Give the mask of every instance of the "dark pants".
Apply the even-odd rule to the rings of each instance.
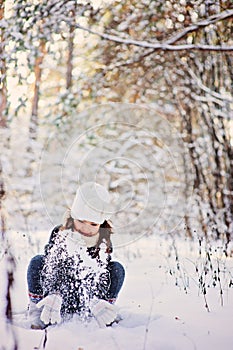
[[[31,259],[27,272],[27,278],[29,294],[30,299],[34,302],[40,301],[43,297],[43,291],[41,283],[41,274],[44,264],[44,255],[37,255]],[[111,261],[108,265],[108,269],[110,274],[110,286],[107,294],[106,299],[110,301],[116,299],[121,288],[123,284],[125,276],[125,272],[123,267],[120,263],[115,261]]]

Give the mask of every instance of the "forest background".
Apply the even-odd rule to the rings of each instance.
[[[232,32],[233,6],[232,0],[164,1],[76,1],[72,0],[50,1],[8,1],[0,0],[1,56],[1,84],[0,97],[1,189],[0,193],[2,256],[8,256],[8,295],[13,283],[13,264],[18,255],[13,249],[12,240],[23,240],[26,247],[35,253],[39,250],[39,232],[60,222],[61,216],[69,205],[79,182],[95,179],[107,186],[111,193],[115,207],[115,221],[116,231],[122,234],[116,241],[116,245],[126,244],[142,235],[162,234],[175,244],[176,236],[208,242],[221,241],[225,256],[232,256],[233,214],[233,40]],[[10,303],[6,307],[6,316],[11,318]]]

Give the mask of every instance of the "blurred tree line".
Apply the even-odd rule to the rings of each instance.
[[[107,1],[45,0],[20,0],[14,1],[0,0],[1,58],[0,123],[2,130],[10,130],[12,122],[20,116],[28,120],[28,153],[33,152],[33,144],[39,139],[42,128],[61,128],[68,123],[70,116],[96,103],[119,102],[152,105],[158,106],[168,120],[176,126],[189,151],[188,163],[192,165],[194,175],[194,196],[198,209],[198,219],[201,225],[203,235],[207,237],[222,238],[228,243],[232,239],[233,229],[233,60],[232,54],[233,48],[233,5],[231,0],[178,0]],[[188,235],[193,237],[192,225],[188,212],[185,221]],[[28,167],[27,177],[34,171]],[[190,175],[187,171],[186,177],[188,184]]]

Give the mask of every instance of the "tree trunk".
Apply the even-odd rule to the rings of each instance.
[[[0,220],[1,240],[2,256],[6,262],[6,275],[1,277],[6,279],[6,292],[5,299],[6,297],[5,310],[5,316],[6,322],[7,328],[6,326],[7,335],[13,342],[12,346],[12,350],[18,350],[18,344],[16,334],[14,330],[11,326],[12,318],[12,312],[13,314],[11,296],[12,290],[14,283],[14,273],[16,268],[15,259],[13,255],[7,242],[6,231],[7,231],[6,226],[6,215],[3,203],[5,199],[6,195],[5,185],[4,183],[2,163],[0,159]]]
[[[69,30],[68,47],[67,69],[66,76],[66,89],[69,90],[71,89],[72,85],[72,79],[73,63],[73,59],[74,43],[75,25],[75,10],[73,10],[71,11],[72,21],[73,22],[70,26]]]
[[[35,75],[34,92],[32,102],[32,109],[29,128],[29,141],[32,140],[36,140],[38,131],[37,129],[38,125],[38,112],[39,96],[41,80],[42,72],[42,65],[46,51],[46,43],[44,39],[40,39],[40,42],[38,51],[38,55],[35,61],[34,73]]]
[[[3,202],[5,198],[6,194],[5,189],[3,178],[3,171],[1,161],[0,162],[0,213],[1,237],[1,241],[3,241],[5,240],[6,230],[6,218],[3,207]]]
[[[7,94],[6,73],[6,68],[5,47],[5,35],[4,28],[1,28],[1,32],[0,37],[1,41],[0,44],[0,51],[1,67],[0,71],[1,75],[0,82],[0,127],[3,128],[7,127],[6,111],[7,105]],[[5,19],[4,18],[5,11],[4,4],[5,0],[0,0],[0,21]]]

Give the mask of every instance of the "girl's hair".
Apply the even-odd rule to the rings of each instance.
[[[71,215],[71,210],[72,209],[68,208],[64,215],[63,220],[63,224],[60,229],[60,230],[64,230],[69,229],[74,230],[74,220]],[[113,232],[113,226],[110,220],[106,220],[100,225],[100,229],[107,229],[111,235]]]
[[[64,215],[63,220],[63,224],[60,229],[61,230],[71,229],[73,232],[74,228],[74,220],[71,216],[71,209],[69,208],[68,207]]]
[[[100,225],[99,234],[99,238],[97,244],[96,243],[96,248],[99,249],[99,247],[104,240],[105,242],[107,247],[106,252],[110,254],[112,251],[112,244],[111,240],[110,235],[113,234],[113,228],[112,224],[110,220],[106,220]],[[68,208],[64,216],[64,224],[58,229],[62,231],[63,230],[71,229],[73,231],[75,230],[74,225],[74,220],[71,215],[71,211],[70,208]]]

